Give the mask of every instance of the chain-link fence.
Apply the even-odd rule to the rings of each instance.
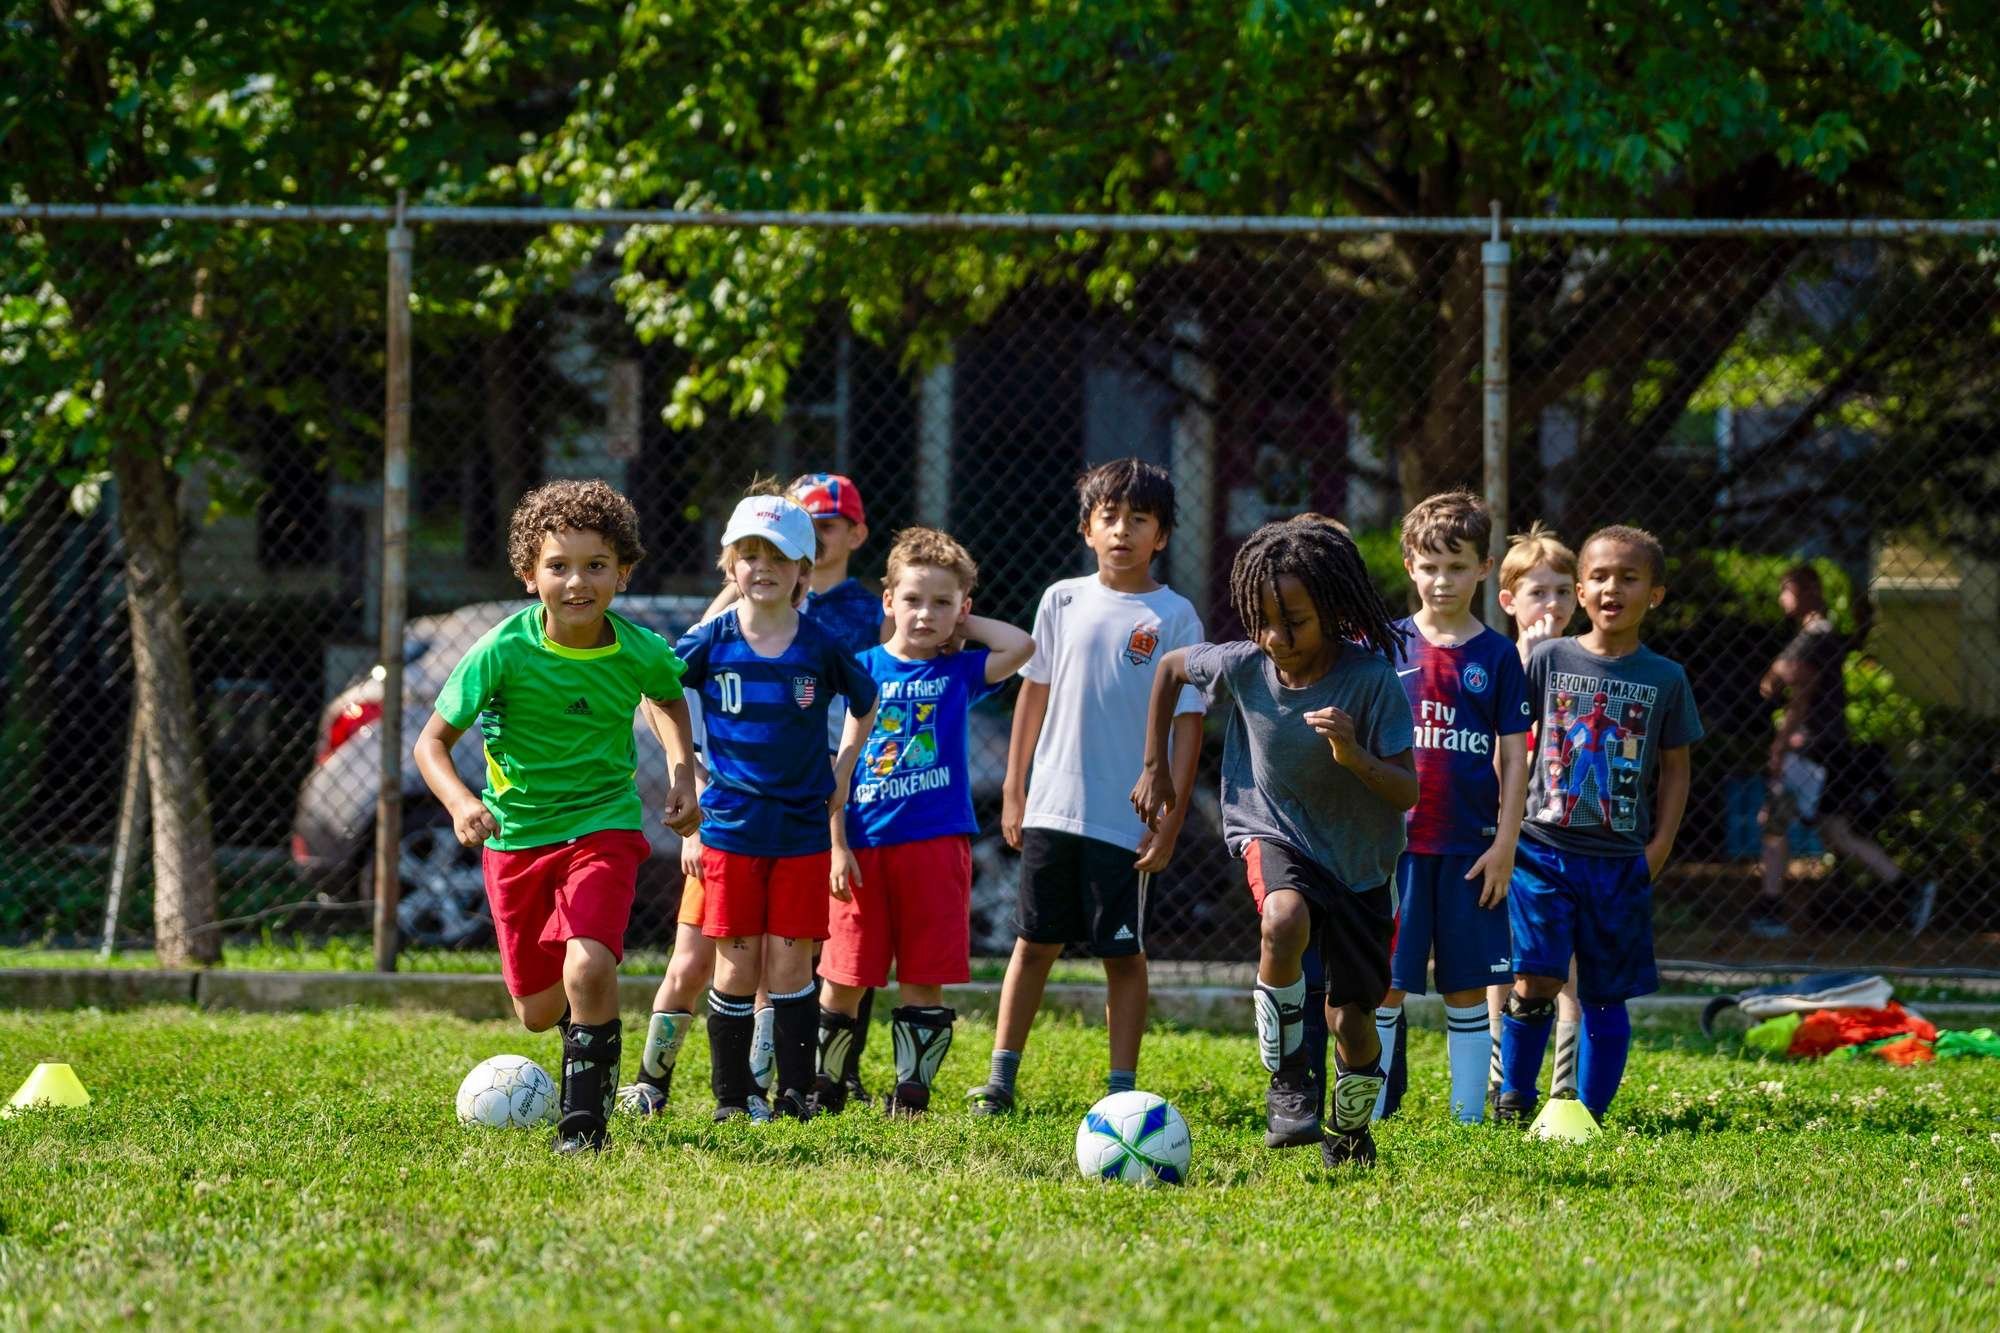
[[[1487,280],[1506,298],[1508,528],[1546,519],[1574,543],[1600,522],[1640,522],[1665,540],[1673,574],[1648,642],[1688,666],[1707,726],[1681,841],[1655,901],[1662,956],[1707,961],[2000,970],[2000,897],[1988,872],[2000,790],[2000,544],[1994,540],[1996,260],[1983,242],[1909,226],[1857,230],[1515,223],[1510,254],[1482,253],[1485,221],[1382,224],[1075,219],[975,226],[962,219],[759,219],[759,226],[415,209],[404,757],[446,672],[522,595],[505,568],[504,527],[515,497],[549,476],[604,476],[634,498],[649,551],[619,609],[672,636],[708,601],[721,522],[752,476],[838,471],[858,483],[871,529],[852,572],[877,579],[893,531],[915,521],[951,529],[981,562],[980,611],[1025,625],[1048,582],[1088,570],[1070,483],[1093,462],[1134,454],[1170,467],[1183,516],[1160,569],[1220,638],[1238,634],[1224,591],[1232,552],[1260,522],[1312,509],[1347,520],[1394,605],[1408,603],[1393,527],[1412,497],[1481,480]],[[55,220],[17,207],[0,238],[0,419],[8,455],[0,560],[0,748],[10,767],[0,806],[0,939],[95,945],[115,892],[118,938],[151,938],[158,867],[218,930],[366,934],[380,760],[385,287],[379,209],[320,219]],[[1162,959],[1240,961],[1254,956],[1254,916],[1219,837],[1212,728],[1200,798],[1152,910],[1148,951]],[[490,946],[481,879],[405,758],[399,874],[405,949]],[[975,949],[1010,947],[1013,859],[997,834],[1011,692],[975,715]],[[1779,584],[1802,561],[1817,573],[1845,658],[1819,656],[1820,734],[1806,750],[1773,749],[1774,713],[1800,682]],[[674,838],[656,825],[632,940],[664,945],[678,889]],[[145,814],[194,838],[189,856],[156,858]],[[644,740],[640,781],[656,811],[662,764]],[[181,700],[198,720],[197,744],[163,730]],[[178,606],[162,562],[178,532]],[[476,780],[476,740],[457,757]]]

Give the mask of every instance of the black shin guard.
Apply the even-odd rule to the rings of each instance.
[[[784,995],[772,994],[778,1093],[794,1093],[802,1098],[809,1094],[814,1086],[819,1008],[815,1000],[815,986],[809,985],[796,992]]]
[[[899,1092],[905,1087],[914,1085],[928,1091],[951,1044],[956,1011],[945,1007],[902,1006],[892,1011],[892,1034]]]
[[[559,1138],[584,1138],[594,1147],[602,1147],[617,1091],[622,1043],[622,1024],[615,1018],[603,1024],[569,1023],[563,1038],[563,1074],[560,1113],[557,1129]]]
[[[844,1109],[849,1094],[844,1077],[856,1039],[857,1021],[833,1010],[821,1009],[818,1015],[817,1075],[814,1086],[819,1108],[836,1113]]]
[[[850,1084],[858,1083],[860,1062],[867,1042],[872,1015],[872,1008],[875,990],[871,988],[863,991],[856,1017],[855,1035],[846,1066],[840,1072],[839,1077]]]
[[[754,1090],[749,1070],[750,1054],[754,1029],[754,995],[730,995],[711,988],[708,999],[709,1013],[707,1024],[711,1055],[711,1087],[718,1104],[743,1107]]]

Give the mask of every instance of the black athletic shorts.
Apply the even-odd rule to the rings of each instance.
[[[1100,959],[1142,954],[1146,898],[1151,876],[1134,869],[1135,851],[1082,835],[1030,826],[1022,831],[1017,930],[1020,937],[1032,943],[1082,945]]]
[[[1320,946],[1328,1005],[1357,1004],[1378,1007],[1389,988],[1391,954],[1396,925],[1395,894],[1389,881],[1362,892],[1351,889],[1322,867],[1280,842],[1253,840],[1243,853],[1252,894],[1261,913],[1267,894],[1290,889],[1304,896],[1309,908],[1313,941]]]

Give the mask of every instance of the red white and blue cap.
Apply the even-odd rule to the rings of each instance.
[[[793,482],[789,495],[815,519],[839,517],[859,526],[865,522],[862,498],[853,481],[845,476],[828,472],[803,475]]]
[[[722,545],[727,546],[745,538],[756,537],[769,541],[786,559],[812,559],[816,552],[816,536],[811,517],[802,506],[785,497],[770,495],[746,497],[738,503],[722,536]]]

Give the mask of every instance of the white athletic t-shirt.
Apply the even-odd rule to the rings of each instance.
[[[1136,851],[1146,830],[1128,799],[1144,759],[1147,716],[1155,670],[1163,654],[1205,640],[1196,610],[1186,598],[1164,586],[1142,595],[1111,590],[1094,574],[1053,583],[1041,600],[1032,629],[1036,652],[1020,673],[1026,680],[1049,685],[1050,696],[1031,771],[1024,825],[1078,834]],[[1202,713],[1206,705],[1200,690],[1182,690],[1175,713]]]

